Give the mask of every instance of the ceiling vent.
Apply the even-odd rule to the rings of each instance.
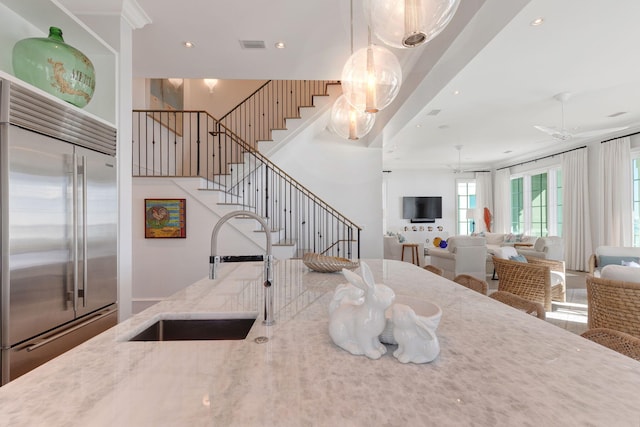
[[[266,49],[265,42],[261,40],[240,40],[240,43],[243,49]]]
[[[426,114],[429,116],[434,116],[438,115],[441,111],[440,109],[435,109],[433,110],[432,110],[428,113]]]

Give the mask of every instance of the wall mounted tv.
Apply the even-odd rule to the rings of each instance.
[[[433,197],[403,197],[403,219],[410,219],[412,223],[422,223],[435,222],[435,219],[442,218],[442,196],[435,196]]]

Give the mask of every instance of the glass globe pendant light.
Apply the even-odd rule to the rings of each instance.
[[[332,108],[330,121],[333,131],[340,136],[352,140],[356,140],[367,134],[372,128],[375,122],[375,114],[357,110],[347,102],[345,95],[341,95],[335,102]]]
[[[399,92],[402,81],[402,72],[400,64],[395,55],[386,48],[369,43],[367,47],[358,50],[349,58],[343,68],[341,79],[343,93],[351,105],[358,110],[370,113],[375,113],[383,109],[393,101]]]
[[[449,23],[457,10],[460,0],[364,0],[365,15],[375,36],[388,46],[399,48],[410,48],[419,46],[435,38]]]

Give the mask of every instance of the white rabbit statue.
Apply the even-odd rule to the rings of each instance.
[[[334,297],[330,305],[329,335],[335,344],[354,355],[365,355],[372,359],[377,359],[386,353],[386,348],[379,340],[379,336],[386,326],[385,311],[393,302],[395,295],[392,289],[384,285],[375,284],[372,272],[366,263],[361,262],[362,277],[344,268],[342,272],[351,285],[339,285],[334,293]]]
[[[364,303],[364,290],[350,284],[341,284],[336,287],[332,300],[329,307],[329,314],[333,313],[334,310],[344,303],[350,303],[355,305],[359,305]]]
[[[433,361],[438,355],[440,351],[439,343],[436,335],[431,326],[417,316],[412,308],[403,304],[394,304],[392,308],[392,318],[394,327],[393,331],[393,335],[398,344],[398,348],[394,351],[393,355],[402,363],[427,363]]]

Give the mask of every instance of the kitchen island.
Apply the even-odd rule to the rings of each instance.
[[[335,285],[347,282],[340,273],[313,273],[298,260],[276,261],[274,271],[275,325],[265,327],[260,322],[263,304],[262,263],[223,264],[219,280],[202,280],[16,380],[0,388],[0,426],[361,426],[476,425],[480,426],[549,425],[638,426],[640,422],[640,364],[567,331],[516,310],[413,265],[393,260],[366,260],[379,283],[385,283],[398,294],[420,297],[439,305],[444,310],[437,332],[442,350],[438,358],[430,364],[401,364],[392,355],[395,345],[378,361],[350,354],[333,344],[328,334],[328,308]],[[188,318],[241,316],[246,313],[259,316],[246,339],[233,341],[129,342],[130,338],[161,317]],[[268,337],[267,343],[255,343],[256,337]]]

